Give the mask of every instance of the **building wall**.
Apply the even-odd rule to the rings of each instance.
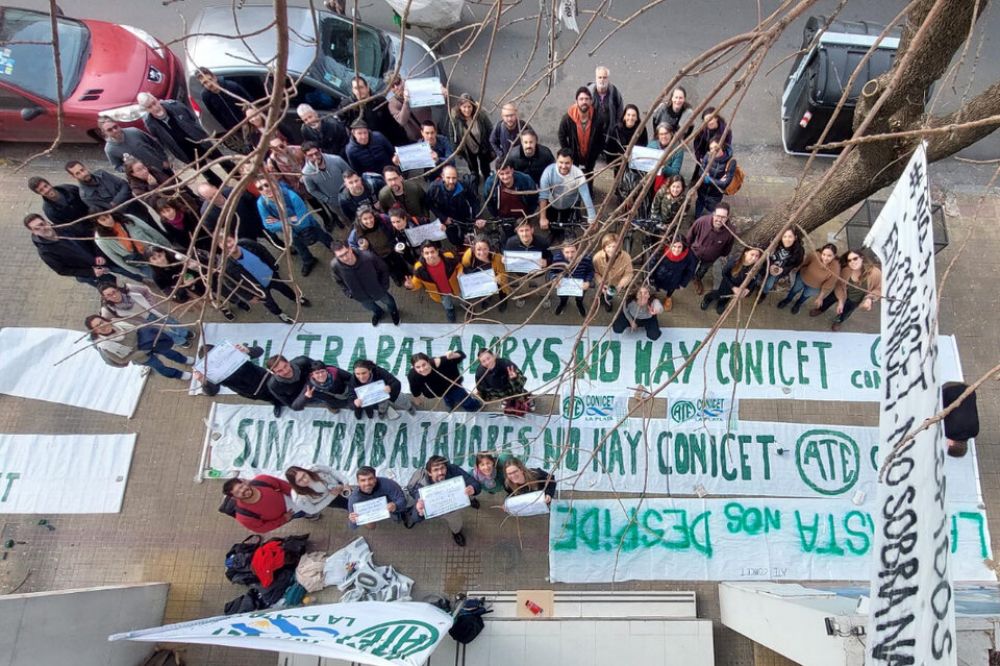
[[[162,623],[169,583],[148,583],[143,584],[0,596],[0,666],[53,666],[64,664],[87,666],[137,666],[153,652],[154,644],[129,641],[108,642],[107,637],[114,633],[157,626]]]

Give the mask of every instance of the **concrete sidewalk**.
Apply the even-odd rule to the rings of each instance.
[[[171,583],[166,620],[171,622],[219,614],[225,602],[243,592],[224,578],[224,557],[229,546],[247,536],[234,522],[218,513],[221,483],[194,483],[210,399],[189,397],[174,382],[152,375],[135,417],[130,420],[53,404],[0,396],[0,431],[12,433],[138,433],[138,439],[122,512],[116,515],[47,516],[55,530],[36,525],[41,516],[4,515],[0,540],[20,541],[0,564],[0,592],[29,592],[135,582],[164,581]],[[450,594],[470,588],[509,589],[546,587],[547,532],[529,523],[501,522],[502,513],[487,503],[467,520],[468,548],[455,548],[444,525],[429,524],[408,532],[390,525],[366,534],[378,564],[390,564],[417,581],[417,595],[434,592]],[[981,201],[974,181],[949,177],[945,190],[959,216],[947,218],[952,243],[938,257],[938,277],[948,276],[941,290],[941,333],[956,334],[967,379],[974,379],[996,363],[1000,340],[994,280],[1000,273],[1000,198],[994,194]],[[95,166],[104,160],[94,147],[70,147],[18,174],[8,164],[0,168],[0,207],[8,218],[0,231],[0,240],[8,249],[2,269],[3,326],[51,326],[82,329],[83,318],[97,309],[97,293],[71,279],[56,276],[40,262],[20,221],[24,214],[40,209],[38,197],[24,187],[28,175],[43,175],[58,183],[68,180],[60,166],[70,158],[89,158]],[[1000,474],[995,443],[1000,435],[1000,386],[991,381],[978,392],[983,434],[979,437],[980,476],[995,547],[1000,543]],[[821,422],[871,425],[878,412],[863,404],[746,401],[740,414],[744,418],[791,420],[807,416]],[[737,215],[759,214],[781,202],[795,184],[794,175],[764,159],[750,164],[745,189],[732,200]],[[717,663],[753,664],[753,651],[749,641],[720,626],[716,584],[656,582],[627,585],[633,589],[695,589],[702,615],[716,620]],[[309,320],[367,322],[369,317],[355,302],[345,302],[325,270],[317,270],[306,279],[296,278],[316,305],[302,314]],[[355,537],[341,513],[329,513],[318,523],[296,521],[278,534],[309,532],[315,549],[335,550]],[[187,651],[188,663],[207,666],[273,664],[277,658],[271,654],[192,646]],[[753,327],[828,330],[829,320],[776,310],[773,298],[756,310]],[[699,299],[689,290],[675,294],[673,311],[661,319],[667,326],[707,327],[715,317],[698,309]],[[444,312],[424,296],[404,293],[400,299],[404,319],[444,323]],[[877,316],[858,312],[843,330],[878,332]],[[840,226],[835,221],[812,236],[820,245]],[[259,308],[239,321],[273,320]],[[511,323],[528,311],[510,308],[502,318]],[[580,322],[572,307],[557,323]],[[556,323],[549,311],[535,323]],[[610,323],[603,312],[597,323]]]

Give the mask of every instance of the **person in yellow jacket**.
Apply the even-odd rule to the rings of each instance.
[[[501,253],[493,251],[488,240],[484,238],[476,238],[471,246],[465,252],[462,259],[463,274],[467,274],[492,270],[499,289],[498,293],[493,296],[479,301],[484,310],[490,307],[498,301],[498,310],[503,313],[507,308],[507,299],[510,294],[508,279],[504,266]]]
[[[438,244],[432,241],[426,241],[420,246],[421,260],[414,264],[414,274],[406,279],[404,286],[408,289],[416,291],[424,288],[431,299],[443,305],[448,322],[454,323],[456,319],[455,306],[455,299],[460,298],[460,288],[457,277],[462,274],[463,268],[461,261],[450,251],[442,252]]]

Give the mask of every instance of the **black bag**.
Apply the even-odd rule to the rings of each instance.
[[[267,607],[261,598],[260,594],[256,588],[250,588],[247,592],[226,603],[224,610],[224,615],[231,615],[249,612],[262,609]]]
[[[262,542],[261,536],[255,534],[248,537],[241,542],[233,545],[227,553],[225,561],[226,567],[225,576],[234,584],[248,585],[259,584],[259,580],[252,570],[251,564],[254,553],[260,546]]]
[[[482,616],[492,611],[486,607],[485,598],[467,599],[462,602],[462,607],[454,621],[453,625],[449,630],[449,635],[457,642],[461,644],[467,644],[473,641],[485,627]]]

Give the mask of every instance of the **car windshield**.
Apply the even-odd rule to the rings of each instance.
[[[49,15],[13,8],[0,8],[0,79],[22,90],[51,101],[56,101],[56,78]],[[81,22],[60,18],[56,22],[58,31],[63,87],[62,96],[65,100],[76,87],[82,72],[89,41],[89,31]]]
[[[355,51],[353,27],[351,23],[339,18],[331,17],[322,19],[320,26],[320,53],[312,68],[312,75],[336,89],[347,97],[351,98],[351,80],[355,73],[355,64],[357,64],[357,73],[366,79],[373,90],[381,88],[383,83],[382,78],[392,62],[390,43],[372,28],[357,24],[357,63],[355,63]]]

